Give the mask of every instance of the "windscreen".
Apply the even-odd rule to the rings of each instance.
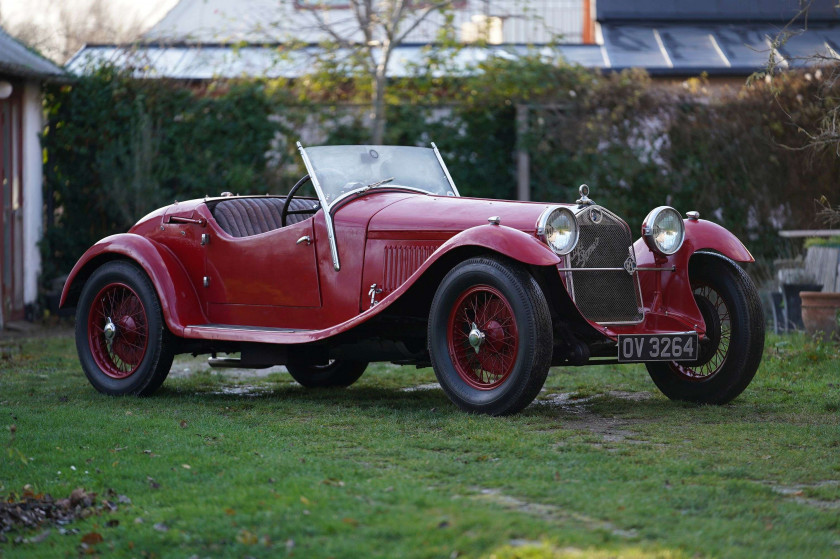
[[[399,186],[406,187],[437,195],[457,196],[450,183],[433,149],[429,148],[401,146],[329,146],[309,147],[304,150],[312,167],[310,171],[314,174],[322,190],[326,202],[329,206],[345,194],[378,185],[383,188]]]

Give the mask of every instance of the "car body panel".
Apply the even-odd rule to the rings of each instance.
[[[461,247],[479,247],[533,266],[563,266],[565,261],[552,252],[541,240],[528,233],[547,204],[441,197],[385,190],[348,201],[335,210],[337,245],[343,264],[341,271],[333,270],[323,210],[309,219],[267,233],[235,239],[220,229],[203,199],[177,203],[147,216],[128,233],[104,239],[85,254],[68,278],[61,304],[65,305],[70,288],[80,268],[107,253],[135,260],[150,276],[161,296],[166,321],[173,333],[189,338],[292,344],[319,341],[349,330],[384,311],[415,283],[427,269],[447,253]],[[739,262],[752,262],[752,256],[737,238],[722,227],[704,220],[686,220],[686,238],[681,249],[669,257],[656,256],[641,238],[634,243],[638,267],[674,268],[674,272],[639,271],[645,318],[640,324],[599,324],[577,315],[606,337],[614,339],[620,334],[689,331],[705,332],[705,325],[693,297],[687,274],[688,260],[698,250],[713,250]],[[254,252],[260,253],[259,262],[285,261],[282,267],[255,265]],[[507,225],[488,224],[483,214],[498,216]],[[421,215],[433,225],[420,226],[410,217]],[[310,237],[311,244],[295,244],[303,236]],[[167,297],[167,293],[189,292],[189,296]],[[201,246],[202,233],[211,237],[206,246]],[[371,306],[371,287],[378,290]],[[173,264],[180,273],[166,273]],[[172,219],[185,218],[196,222],[179,222]],[[206,276],[210,286],[202,285]]]
[[[371,219],[369,230],[371,235],[394,239],[406,238],[416,240],[426,234],[448,234],[452,236],[473,227],[487,224],[490,217],[499,217],[501,225],[533,234],[536,229],[538,217],[551,205],[543,203],[522,202],[469,198],[458,198],[434,196],[413,196],[404,199],[384,209]]]

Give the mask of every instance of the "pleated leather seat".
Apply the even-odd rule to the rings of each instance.
[[[212,210],[213,215],[221,228],[233,237],[244,237],[267,232],[281,227],[281,214],[284,202],[283,198],[235,198],[218,202]],[[290,203],[289,210],[301,210],[315,207],[319,202],[312,200],[294,198]],[[310,214],[289,214],[287,218],[287,226],[310,217]]]

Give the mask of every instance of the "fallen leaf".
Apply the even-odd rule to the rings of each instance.
[[[89,545],[95,545],[103,542],[104,540],[101,534],[95,532],[91,532],[86,534],[82,537],[82,543]]]
[[[182,468],[187,469],[191,469],[191,466],[188,464],[182,464]]]
[[[244,545],[253,545],[257,544],[259,540],[257,535],[247,530],[243,529],[236,535],[236,541]]]
[[[342,521],[343,522],[350,525],[354,527],[358,527],[359,523],[356,519],[350,518],[343,518]]]
[[[329,478],[324,480],[321,483],[324,485],[340,487],[344,487],[344,481],[333,478]]]
[[[188,426],[188,422],[185,420],[181,420],[179,424],[181,428],[185,428]]]
[[[307,498],[304,496],[300,496],[300,502],[304,504],[305,505],[310,505],[311,503],[311,501]]]
[[[226,510],[225,508],[225,514],[229,516],[232,516],[236,514],[236,512],[235,510],[231,508],[227,508]]]

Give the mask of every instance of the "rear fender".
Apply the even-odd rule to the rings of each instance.
[[[694,329],[701,333],[705,333],[705,323],[694,299],[688,271],[689,262],[694,255],[701,252],[712,252],[720,254],[735,262],[747,263],[754,262],[753,256],[736,236],[721,226],[705,220],[684,220],[686,232],[684,243],[678,252],[667,257],[657,254],[650,250],[643,239],[637,240],[634,245],[638,267],[643,268],[666,268],[674,271],[639,271],[643,302],[646,309],[646,326],[655,329],[660,323],[665,330],[665,325],[677,319],[687,329]]]
[[[129,233],[124,233],[111,236],[101,240],[88,250],[80,259],[70,273],[63,289],[59,307],[71,307],[76,305],[85,282],[95,270],[108,261],[120,259],[133,261],[146,273],[152,282],[159,299],[166,323],[172,333],[183,336],[184,327],[190,324],[202,324],[207,322],[202,313],[201,303],[187,274],[181,264],[169,249],[144,237]]]

